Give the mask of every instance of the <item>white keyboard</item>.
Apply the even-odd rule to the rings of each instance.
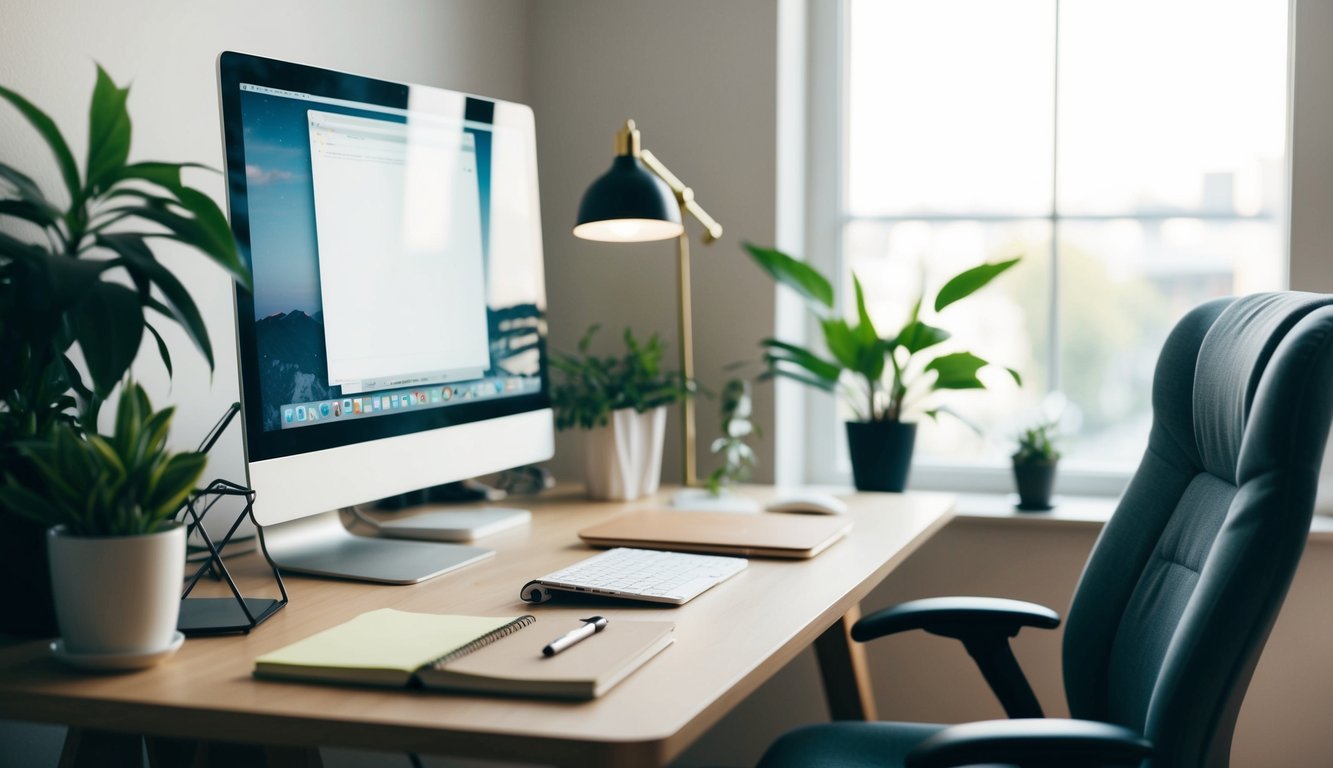
[[[548,601],[557,592],[581,593],[673,604],[682,604],[744,569],[748,561],[742,558],[626,548],[616,548],[580,561],[568,567],[527,583],[520,592],[523,600],[535,603]]]

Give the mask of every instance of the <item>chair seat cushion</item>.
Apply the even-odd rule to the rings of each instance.
[[[945,725],[901,722],[837,722],[803,727],[787,733],[771,746],[760,761],[759,768],[860,768],[901,766],[907,753],[926,738],[943,729]]]

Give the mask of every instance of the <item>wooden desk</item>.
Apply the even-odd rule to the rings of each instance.
[[[662,504],[661,499],[621,504],[591,503],[568,492],[532,504],[532,526],[483,539],[498,554],[492,559],[416,586],[381,586],[289,576],[290,604],[249,636],[190,639],[176,656],[157,668],[131,674],[103,676],[74,673],[46,655],[45,643],[29,643],[0,652],[0,717],[70,724],[82,728],[180,738],[270,745],[269,757],[297,755],[296,763],[309,765],[316,745],[413,752],[568,765],[659,765],[670,761],[804,648],[816,642],[834,716],[855,717],[869,704],[868,691],[856,689],[857,650],[848,649],[846,616],[855,617],[861,599],[952,515],[951,497],[925,494],[858,494],[846,497],[855,526],[848,537],[810,561],[755,560],[740,574],[679,608],[655,608],[604,600],[596,610],[611,617],[675,620],[677,643],[600,699],[582,704],[258,681],[250,676],[255,657],[375,608],[392,607],[410,611],[500,615],[524,613],[586,615],[589,606],[552,603],[531,607],[517,599],[519,588],[529,579],[555,570],[592,554],[576,537],[577,530],[616,514]],[[257,575],[262,570],[256,557],[239,558],[233,569]],[[750,487],[744,492],[763,498],[772,491]]]

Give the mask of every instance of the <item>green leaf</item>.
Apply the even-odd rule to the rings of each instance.
[[[173,163],[150,161],[144,161],[123,166],[110,175],[108,186],[124,181],[136,180],[143,181],[165,188],[177,195],[182,188],[181,172],[184,167],[197,168],[214,171],[212,167],[197,163]]]
[[[761,380],[766,380],[777,377],[786,378],[823,391],[833,393],[836,389],[836,383],[831,382],[788,369],[773,367],[760,376]]]
[[[970,295],[1019,262],[1020,256],[1010,260],[994,263],[983,264],[964,271],[948,281],[940,290],[935,299],[935,311],[938,312],[949,305]]]
[[[157,345],[160,357],[168,374],[170,380],[174,375],[172,362],[168,347],[159,333],[152,324],[145,322],[145,326],[154,338]]]
[[[1022,386],[1022,378],[1020,374],[1016,369],[1007,367],[1005,369],[1011,376],[1017,385]]]
[[[72,200],[77,201],[81,199],[81,186],[77,167],[73,156],[63,136],[50,117],[26,99],[13,91],[0,85],[0,97],[12,104],[41,135],[53,152],[63,179]]]
[[[99,282],[86,291],[82,300],[71,309],[70,318],[75,337],[83,353],[95,394],[104,398],[124,376],[136,356],[143,337],[144,322],[143,309],[136,291],[119,284]]]
[[[87,162],[87,186],[89,190],[99,190],[109,187],[115,173],[127,162],[131,140],[131,124],[126,104],[129,89],[117,87],[103,68],[99,64],[89,114],[89,140]]]
[[[771,338],[762,340],[761,346],[768,348],[771,353],[776,350],[786,354],[775,354],[771,355],[776,359],[785,359],[806,369],[819,378],[833,382],[837,381],[842,370],[840,366],[833,362],[826,360],[814,353],[802,347]]]
[[[183,187],[176,191],[182,205],[191,213],[207,241],[207,245],[200,247],[232,276],[245,290],[251,290],[250,272],[241,261],[234,236],[225,216],[211,197],[190,187]]]
[[[868,314],[865,304],[863,290],[858,278],[853,274],[853,280],[858,318],[858,324],[855,330],[857,334],[859,342],[863,348],[871,346],[878,339],[878,335]]]
[[[747,242],[743,245],[757,265],[767,273],[776,281],[793,289],[807,300],[829,309],[833,308],[833,290],[829,281],[813,268],[803,262],[774,249],[762,248]]]
[[[821,321],[821,327],[823,331],[826,343],[833,357],[845,368],[860,372],[861,354],[861,346],[856,335],[846,321],[840,318],[826,318]]]
[[[138,217],[160,224],[169,230],[170,234],[148,233],[142,237],[169,237],[198,249],[231,274],[235,280],[248,290],[251,286],[249,271],[240,260],[234,239],[224,217],[210,198],[195,190],[184,187],[181,202],[150,194],[140,190],[118,189],[112,195],[118,197],[131,196],[145,199],[145,204],[117,208],[106,218],[99,219],[93,231],[99,232],[124,219]],[[196,215],[193,217],[185,216],[171,208],[178,204]]]
[[[9,182],[14,188],[20,200],[31,204],[53,219],[60,217],[61,212],[52,205],[35,181],[31,177],[4,163],[0,163],[0,178]]]
[[[943,329],[930,326],[919,320],[914,320],[902,329],[894,343],[904,348],[911,354],[943,342],[951,337],[950,333]]]
[[[207,465],[207,458],[204,454],[194,453],[182,453],[173,456],[167,461],[151,495],[143,501],[148,516],[156,521],[163,520],[175,513],[184,503]]]
[[[196,305],[185,286],[163,265],[158,261],[141,236],[127,233],[98,235],[96,241],[124,258],[126,270],[146,278],[158,287],[166,302],[166,307],[155,306],[158,302],[145,302],[157,310],[167,309],[163,313],[175,320],[183,329],[207,361],[210,371],[214,368],[214,357],[206,325]],[[171,366],[165,358],[169,372]]]
[[[925,372],[936,371],[937,377],[931,385],[931,390],[948,389],[985,389],[984,385],[976,376],[977,371],[988,364],[987,361],[968,352],[959,352],[937,357],[925,367]]]
[[[24,200],[0,200],[0,216],[9,216],[25,220],[42,227],[55,227],[60,215],[31,202]]]

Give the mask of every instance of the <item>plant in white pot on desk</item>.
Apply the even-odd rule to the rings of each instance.
[[[153,247],[167,239],[207,257],[246,286],[249,279],[224,215],[208,195],[182,183],[182,169],[195,164],[130,160],[131,123],[127,108],[128,88],[120,88],[98,67],[87,124],[88,148],[82,169],[53,119],[15,91],[0,86],[0,102],[16,110],[50,147],[60,189],[48,194],[31,175],[0,162],[0,383],[0,476],[5,486],[40,482],[38,468],[17,446],[55,443],[58,432],[65,447],[84,451],[86,459],[97,460],[81,437],[97,432],[100,408],[125,376],[146,337],[151,337],[169,375],[173,369],[171,356],[159,329],[174,322],[213,368],[212,349],[202,315],[184,285],[156,255]],[[43,526],[0,499],[0,580],[7,592],[7,609],[0,613],[0,633],[50,637],[56,630]]]
[[[22,481],[9,474],[0,488],[0,503],[48,527],[48,544],[52,586],[61,638],[55,649],[65,658],[89,666],[136,666],[175,649],[184,637],[176,630],[185,557],[185,528],[175,518],[203,471],[207,458],[199,452],[171,453],[166,445],[174,408],[154,412],[142,387],[129,382],[123,384],[111,435],[83,434],[72,424],[58,424],[47,438],[19,442],[17,447],[34,471]]]
[[[949,409],[924,403],[930,394],[942,390],[986,389],[977,372],[991,363],[969,351],[936,352],[936,347],[951,338],[950,332],[927,323],[921,314],[924,306],[932,306],[936,314],[970,295],[1019,262],[1019,258],[975,266],[949,279],[927,304],[924,289],[914,303],[904,324],[894,332],[882,336],[867,312],[862,285],[855,275],[851,276],[855,294],[855,321],[846,320],[836,309],[832,284],[814,268],[784,253],[746,243],[746,249],[758,266],[780,283],[798,292],[818,320],[829,358],[807,348],[773,338],[762,341],[768,376],[786,377],[827,392],[840,394],[856,416],[846,426],[855,486],[859,490],[902,492],[907,482],[917,425],[907,419],[914,411],[933,417]],[[1016,383],[1021,383],[1019,372],[1005,367]]]
[[[676,372],[662,370],[663,343],[655,333],[646,343],[640,343],[628,327],[623,334],[625,354],[599,357],[588,352],[600,325],[593,325],[578,343],[576,354],[553,353],[550,364],[561,376],[551,389],[557,429],[578,428],[584,430],[585,474],[588,496],[600,500],[631,500],[656,492],[660,480],[666,406],[690,394],[690,385]]]

